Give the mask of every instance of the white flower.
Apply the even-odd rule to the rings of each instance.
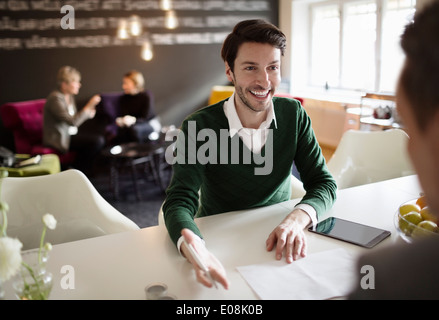
[[[42,218],[44,225],[48,228],[52,230],[54,230],[56,227],[57,222],[53,215],[46,213]]]
[[[44,249],[47,251],[51,251],[52,249],[52,247],[51,243],[47,242],[46,242],[44,246]]]
[[[19,269],[21,265],[22,259],[21,253],[22,243],[17,239],[12,238],[8,237],[0,237],[0,280],[5,281],[9,279],[16,274]]]

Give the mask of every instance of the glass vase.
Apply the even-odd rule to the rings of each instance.
[[[53,284],[53,278],[51,273],[46,270],[46,266],[48,258],[48,251],[46,250],[32,249],[34,250],[29,250],[22,253],[22,257],[23,261],[20,270],[13,281],[13,285],[17,298],[21,300],[48,300]]]

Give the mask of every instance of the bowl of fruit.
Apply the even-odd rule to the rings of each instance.
[[[411,243],[422,238],[434,236],[439,237],[439,225],[438,227],[439,219],[430,210],[425,200],[425,196],[420,195],[420,197],[406,202],[400,205],[395,215],[395,225],[398,232],[402,239],[409,243]]]

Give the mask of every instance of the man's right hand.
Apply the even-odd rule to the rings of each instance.
[[[194,249],[198,254],[205,265],[209,271],[212,278],[216,281],[220,283],[227,290],[229,286],[229,282],[226,275],[225,269],[219,261],[214,255],[209,252],[198,236],[194,234],[191,230],[187,229],[183,229],[181,233],[185,240],[182,244],[180,248],[183,254],[186,258],[193,266],[195,270],[197,281],[207,287],[211,288],[213,285],[206,273],[205,273],[192,257],[185,243],[191,244]]]

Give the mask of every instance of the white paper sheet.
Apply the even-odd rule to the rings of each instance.
[[[354,271],[356,258],[345,250],[341,248],[307,255],[306,257],[288,264],[284,261],[274,261],[262,264],[237,267],[238,271],[261,299],[272,300],[306,300],[327,299],[346,296],[351,290],[357,278]]]

